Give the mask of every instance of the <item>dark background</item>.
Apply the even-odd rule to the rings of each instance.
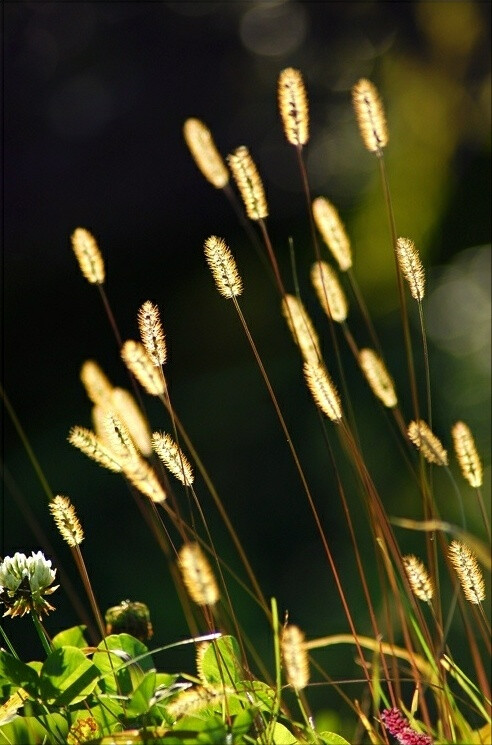
[[[94,357],[116,385],[129,386],[97,292],[81,277],[68,241],[73,228],[83,225],[96,235],[107,265],[106,289],[123,338],[136,338],[136,310],[146,298],[159,304],[170,351],[166,372],[174,405],[208,468],[268,596],[274,595],[310,638],[346,630],[346,624],[300,484],[249,349],[232,308],[216,292],[202,256],[203,240],[212,233],[225,237],[236,256],[245,285],[242,304],[302,458],[345,584],[354,585],[351,551],[316,418],[300,377],[300,362],[279,313],[276,293],[227,200],[200,176],[180,133],[186,117],[196,116],[207,122],[223,155],[242,144],[248,145],[264,180],[270,208],[269,227],[287,285],[293,289],[287,239],[293,237],[301,290],[323,337],[328,361],[331,343],[307,281],[312,252],[295,154],[284,139],[275,101],[279,70],[292,65],[302,70],[310,98],[311,138],[305,153],[313,196],[326,195],[338,206],[353,241],[356,272],[379,331],[394,378],[401,379],[403,410],[410,417],[390,245],[376,162],[362,147],[351,108],[350,88],[361,76],[370,77],[380,88],[391,129],[387,162],[398,232],[414,239],[428,268],[425,312],[429,336],[436,431],[450,447],[449,427],[459,417],[471,424],[483,455],[490,451],[490,247],[490,3],[469,2],[294,2],[106,3],[4,2],[4,71],[3,384],[53,492],[71,496],[85,528],[84,556],[102,609],[128,597],[150,605],[157,647],[187,633],[165,563],[121,479],[90,462],[65,441],[72,424],[90,425],[90,406],[77,377],[83,360]],[[65,570],[83,598],[69,554],[50,521],[44,494],[9,418],[4,416],[5,482],[2,555],[42,548]],[[388,442],[386,423],[343,348],[343,360],[361,424],[362,445],[390,514],[420,517],[418,497]],[[264,620],[238,590],[236,604],[246,629],[271,665],[269,630]],[[28,619],[5,621],[5,628],[24,656],[39,654]],[[237,559],[203,487],[202,502],[223,555],[237,568]],[[52,597],[58,610],[46,622],[51,634],[78,619],[61,589]],[[319,654],[333,677],[351,675],[351,650]],[[448,520],[460,519],[448,484],[437,476],[438,505]],[[355,514],[360,511],[356,485],[340,451],[340,465]],[[168,419],[156,401],[147,403],[153,428],[169,429]],[[191,655],[160,658],[162,669],[191,668]],[[363,634],[370,631],[357,587],[351,600]],[[465,487],[472,530],[484,537],[473,496]],[[369,342],[356,313],[350,326],[360,346]],[[406,550],[420,551],[421,537],[398,533]],[[315,701],[318,709],[338,705],[325,688]],[[361,548],[369,540],[360,514]]]

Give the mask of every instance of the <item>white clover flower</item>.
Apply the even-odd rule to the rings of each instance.
[[[51,568],[51,561],[46,559],[42,552],[38,551],[27,557],[24,553],[16,552],[13,557],[6,557],[0,564],[0,601],[8,608],[3,616],[22,616],[29,612],[35,612],[39,615],[55,609],[42,597],[54,592],[58,586],[51,587],[57,571]]]

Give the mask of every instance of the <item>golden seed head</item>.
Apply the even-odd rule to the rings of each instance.
[[[139,407],[134,398],[127,390],[118,387],[114,387],[111,393],[111,400],[110,405],[117,413],[128,429],[131,437],[135,444],[143,455],[147,457],[151,454],[152,449],[149,425],[146,418]]]
[[[306,144],[309,138],[309,112],[307,95],[301,72],[293,68],[287,68],[281,71],[278,82],[278,99],[280,114],[282,119],[285,135],[289,143],[295,146],[301,146]]]
[[[466,598],[470,603],[479,604],[485,599],[485,585],[482,574],[475,556],[471,550],[464,544],[454,539],[450,545],[448,550],[450,559],[456,571]]]
[[[194,713],[205,709],[209,710],[223,707],[226,696],[236,693],[234,688],[221,684],[214,686],[207,683],[207,687],[195,686],[181,692],[168,703],[165,710],[176,720],[184,716],[188,716]]]
[[[235,260],[224,240],[215,236],[211,236],[206,239],[204,246],[205,256],[210,268],[219,293],[227,298],[238,296],[242,293],[242,283]]]
[[[307,686],[309,681],[309,663],[308,654],[305,645],[305,639],[304,634],[296,625],[286,625],[283,630],[280,641],[283,661],[285,666],[286,676],[289,684],[297,690],[301,690]]]
[[[154,432],[152,435],[152,445],[154,450],[171,473],[182,483],[186,486],[191,486],[194,480],[193,470],[187,458],[169,434],[165,433]]]
[[[448,458],[447,453],[439,439],[433,433],[424,420],[411,421],[408,430],[408,437],[421,453],[428,462],[444,466],[448,465]]]
[[[416,597],[425,602],[430,602],[434,593],[434,585],[423,563],[415,555],[408,555],[401,558],[412,590]]]
[[[296,296],[287,294],[282,298],[282,312],[286,320],[295,342],[299,347],[305,361],[317,363],[321,360],[321,353],[318,336],[315,330],[311,320],[301,301]]]
[[[452,434],[456,456],[464,477],[470,484],[473,488],[479,488],[483,482],[483,476],[482,465],[476,447],[473,436],[468,426],[464,422],[460,421],[455,423],[452,429]]]
[[[126,427],[123,423],[113,411],[107,410],[104,415],[102,424],[106,434],[109,447],[116,457],[118,461],[123,464],[128,460],[132,460],[139,457],[134,443]]]
[[[159,367],[166,362],[167,355],[165,338],[159,313],[158,306],[149,301],[145,301],[139,309],[138,314],[138,324],[142,342],[155,367]]]
[[[373,83],[366,79],[361,79],[353,86],[352,93],[353,103],[358,124],[364,145],[370,152],[374,152],[381,156],[383,148],[388,144],[388,134],[385,115],[383,106],[377,90]]]
[[[110,399],[113,387],[109,380],[96,362],[92,360],[88,360],[83,363],[80,373],[80,378],[85,388],[87,395],[94,404],[106,404]]]
[[[337,390],[323,364],[310,362],[304,362],[304,373],[307,384],[316,404],[326,416],[335,422],[339,422],[342,418],[342,413],[340,401]]]
[[[163,395],[165,390],[165,385],[163,376],[160,368],[155,367],[144,346],[140,343],[132,340],[128,340],[123,345],[121,352],[121,356],[127,367],[146,391],[151,395],[158,396]]]
[[[259,220],[268,217],[268,208],[262,181],[255,164],[248,150],[245,146],[241,146],[228,156],[228,162],[235,180],[245,207],[248,217],[252,220]]]
[[[105,279],[105,271],[104,262],[96,241],[94,237],[90,232],[83,228],[77,228],[73,233],[71,237],[72,247],[83,275],[90,283],[97,284],[103,284]]]
[[[338,264],[341,271],[347,271],[352,265],[352,256],[350,242],[342,222],[336,209],[330,201],[323,197],[318,197],[313,201],[312,208],[314,220],[323,239]]]
[[[184,123],[183,130],[184,138],[195,162],[204,177],[216,188],[221,189],[229,182],[229,173],[222,157],[218,151],[214,142],[210,131],[207,127],[201,120],[194,118],[190,118]]]
[[[219,599],[219,590],[213,573],[208,561],[202,551],[198,543],[186,543],[181,548],[178,555],[179,564],[185,586],[192,600],[199,605],[214,606]]]
[[[80,426],[74,426],[70,431],[68,441],[74,446],[100,465],[114,472],[120,472],[122,469],[121,463],[119,463],[115,454],[90,430]]]
[[[69,546],[73,547],[80,544],[84,538],[84,533],[74,508],[69,498],[58,495],[49,503],[49,509],[54,519],[56,525],[63,539]]]
[[[340,323],[346,320],[348,312],[348,306],[346,298],[335,271],[329,264],[323,261],[317,261],[312,266],[310,275],[312,283],[320,303],[327,316],[332,318],[333,321]]]
[[[167,495],[151,466],[142,458],[134,458],[123,463],[122,469],[125,476],[136,489],[156,503],[161,503],[165,501]]]
[[[396,249],[397,257],[401,271],[409,285],[411,294],[413,298],[419,301],[423,300],[425,289],[425,272],[418,252],[413,242],[409,239],[401,237],[397,239],[397,245]]]
[[[378,355],[371,349],[366,348],[359,351],[359,364],[375,396],[381,400],[386,407],[391,408],[395,407],[398,403],[393,381],[388,372],[384,363]]]

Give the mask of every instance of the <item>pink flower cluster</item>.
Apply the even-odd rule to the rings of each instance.
[[[381,712],[381,719],[389,733],[395,737],[400,745],[432,745],[433,742],[431,737],[424,734],[418,733],[411,727],[409,722],[397,708],[386,709]]]

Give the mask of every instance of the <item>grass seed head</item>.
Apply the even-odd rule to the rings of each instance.
[[[284,627],[281,637],[281,651],[288,683],[297,690],[301,690],[307,686],[309,682],[309,663],[308,654],[305,645],[305,640],[304,633],[296,626],[291,624]]]
[[[165,390],[165,385],[161,370],[155,367],[144,346],[140,343],[132,340],[127,340],[123,345],[121,352],[121,356],[127,367],[146,391],[151,395],[158,396],[163,395]]]
[[[212,606],[216,604],[219,599],[219,590],[213,573],[209,563],[200,547],[198,543],[189,542],[183,545],[179,552],[178,557],[179,565],[186,588],[191,598],[196,604],[201,605]]]
[[[428,462],[443,466],[447,466],[448,462],[448,458],[447,453],[439,439],[433,433],[424,420],[411,421],[408,430],[408,437],[421,453]]]
[[[180,482],[186,486],[191,486],[194,480],[193,471],[191,465],[186,457],[170,435],[166,433],[153,432],[152,437],[152,444],[154,450],[168,469]]]
[[[476,558],[472,551],[464,544],[457,540],[453,540],[450,545],[448,550],[450,559],[455,569],[459,579],[465,596],[468,601],[473,604],[480,604],[485,598],[485,585],[483,577]]]
[[[346,320],[348,312],[348,305],[345,294],[341,286],[336,273],[329,264],[323,261],[317,261],[312,266],[310,275],[312,284],[315,290],[320,303],[327,316],[332,318],[333,321],[341,323]]]
[[[407,238],[397,238],[397,245],[396,249],[398,262],[402,273],[408,283],[412,297],[418,301],[423,300],[425,289],[425,272],[418,252],[413,241]]]
[[[136,489],[156,503],[160,503],[164,502],[167,496],[165,491],[151,466],[142,458],[138,458],[128,459],[123,463],[122,468],[124,475],[128,480]]]
[[[352,93],[353,103],[358,124],[363,142],[365,146],[370,152],[374,152],[381,156],[382,150],[388,143],[388,134],[385,115],[383,106],[377,90],[373,83],[366,79],[361,79],[352,87]]]
[[[318,197],[313,201],[312,208],[314,220],[319,231],[324,241],[338,264],[341,271],[347,271],[352,265],[352,255],[350,242],[342,222],[336,209],[330,201],[324,197]]]
[[[342,413],[340,401],[337,390],[323,364],[308,362],[304,362],[304,373],[307,384],[310,391],[316,404],[326,416],[335,422],[339,422],[342,418]]]
[[[79,520],[76,514],[75,509],[68,497],[56,495],[49,505],[49,509],[54,519],[56,525],[63,539],[70,547],[74,547],[82,542],[84,538],[83,530]]]
[[[83,363],[80,373],[80,378],[83,384],[89,399],[96,405],[105,404],[110,400],[113,387],[106,375],[95,361],[88,360]]]
[[[116,456],[105,443],[90,430],[80,426],[74,426],[70,431],[68,441],[74,446],[100,465],[114,472],[120,472],[123,468]]]
[[[201,120],[194,118],[188,118],[183,127],[183,133],[187,145],[197,166],[203,175],[215,188],[222,189],[229,182],[229,172],[224,161],[217,148],[214,142],[210,131],[207,127]]]
[[[286,320],[295,342],[299,347],[305,361],[317,363],[321,360],[321,353],[318,336],[314,328],[314,326],[302,302],[294,295],[286,294],[282,300],[282,312]]]
[[[278,82],[278,104],[286,138],[293,146],[302,146],[306,144],[309,138],[309,112],[307,95],[301,72],[293,68],[287,68],[281,71]]]
[[[379,356],[372,350],[372,349],[366,348],[359,351],[359,364],[375,396],[381,400],[386,407],[391,408],[395,407],[398,403],[393,381],[388,372],[385,365]]]
[[[245,207],[247,215],[251,220],[256,221],[268,217],[268,208],[262,181],[255,164],[248,150],[245,146],[241,146],[228,156],[228,162]]]
[[[87,230],[83,228],[77,228],[71,236],[72,247],[80,267],[82,273],[89,283],[96,284],[103,284],[105,280],[105,268],[102,256],[94,236]]]
[[[211,235],[205,242],[204,246],[205,256],[212,273],[215,283],[220,294],[229,299],[233,297],[238,296],[242,293],[242,283],[235,260],[230,250],[223,239]]]
[[[483,482],[483,475],[482,464],[479,457],[471,430],[463,421],[457,421],[452,428],[452,436],[457,459],[464,477],[470,484],[473,488],[479,488]]]
[[[159,367],[165,363],[167,356],[166,344],[158,307],[150,301],[145,301],[138,311],[138,324],[142,342],[155,367]]]
[[[408,555],[403,557],[403,562],[410,585],[415,596],[424,602],[430,602],[434,594],[434,585],[423,563],[415,555]]]

